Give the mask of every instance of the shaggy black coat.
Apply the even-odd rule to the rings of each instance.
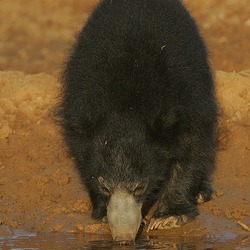
[[[132,192],[131,188],[145,180],[146,186],[137,196],[138,201],[145,203],[156,194],[155,190],[160,191],[158,199],[159,203],[153,217],[166,217],[172,215],[186,215],[191,219],[197,214],[196,201],[198,194],[202,194],[204,200],[208,200],[211,194],[210,175],[214,167],[215,149],[215,130],[217,118],[217,106],[214,94],[213,79],[208,61],[206,48],[193,19],[179,0],[102,0],[95,10],[78,36],[74,47],[66,63],[62,79],[63,84],[62,99],[59,109],[64,138],[82,179],[88,190],[93,204],[93,218],[100,219],[105,216],[107,203],[113,189],[120,185]],[[100,188],[99,176],[103,177],[109,189]]]

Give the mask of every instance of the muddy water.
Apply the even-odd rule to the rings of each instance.
[[[220,249],[239,249],[243,250],[250,249],[250,236],[246,236],[231,238],[218,238],[214,237],[212,238],[204,237],[200,238],[184,237],[172,237],[152,236],[142,237],[137,240],[136,244],[132,245],[122,246],[116,245],[112,243],[110,236],[90,234],[74,234],[52,233],[41,234],[31,233],[21,230],[15,230],[11,236],[0,236],[0,249],[5,250],[19,250],[23,249],[28,250],[38,250],[47,249],[51,250],[82,249],[134,249],[168,249],[172,250],[183,249],[187,250]]]

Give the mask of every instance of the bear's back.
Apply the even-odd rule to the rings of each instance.
[[[89,119],[100,116],[106,116],[112,113],[127,112],[131,111],[143,117],[149,117],[167,110],[175,106],[187,106],[190,102],[190,97],[200,90],[209,91],[212,87],[212,81],[205,48],[194,21],[179,0],[103,0],[93,13],[83,29],[79,34],[76,44],[68,60],[64,74],[65,103],[71,103],[71,109],[85,115]]]

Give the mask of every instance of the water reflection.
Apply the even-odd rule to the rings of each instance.
[[[243,250],[250,249],[250,236],[244,236],[232,239],[224,238],[204,238],[179,237],[147,236],[142,237],[137,240],[136,244],[132,245],[120,245],[112,243],[110,236],[100,235],[64,234],[56,233],[40,234],[28,233],[22,230],[17,230],[10,236],[0,236],[0,249],[21,250],[39,250],[46,249],[63,250],[74,249],[72,250],[91,249],[95,250],[102,249],[111,249],[115,250],[126,249],[132,250],[137,249],[143,250],[150,249],[184,250],[233,249]]]
[[[178,239],[172,239],[153,237],[145,237],[147,238],[142,238],[137,241],[136,244],[132,245],[133,246],[129,245],[122,246],[115,244],[110,241],[89,241],[87,246],[86,246],[81,249],[110,249],[114,250],[127,249],[131,250],[138,249],[142,250],[147,249],[161,249],[176,250],[183,249],[187,250],[206,249],[212,249],[213,245],[212,243],[199,241],[196,239],[192,242],[193,241],[186,242],[182,240]]]

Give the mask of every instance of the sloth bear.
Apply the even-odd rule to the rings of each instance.
[[[151,204],[157,200],[157,205],[146,230],[176,228],[198,215],[197,204],[199,200],[208,201],[211,195],[210,177],[215,164],[215,137],[217,118],[217,105],[215,97],[213,79],[208,60],[206,48],[194,20],[185,8],[180,0],[101,0],[77,38],[66,64],[62,76],[62,98],[58,110],[64,138],[79,174],[89,193],[93,209],[92,218],[109,222],[114,241],[134,241],[142,220]]]

